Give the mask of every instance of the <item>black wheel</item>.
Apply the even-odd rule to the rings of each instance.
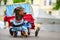
[[[11,27],[9,30],[10,35],[13,36],[13,32]]]
[[[28,27],[28,35],[30,35],[30,29]]]
[[[38,35],[38,33],[40,29],[39,26],[35,32],[35,37],[39,36]]]
[[[38,34],[38,30],[35,31],[35,35],[37,38]]]

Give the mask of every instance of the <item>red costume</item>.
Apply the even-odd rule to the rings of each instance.
[[[11,22],[9,22],[15,18],[15,16],[11,16],[9,17],[5,16],[4,19],[4,21],[8,22],[9,25],[7,26],[10,27],[11,26]]]
[[[32,25],[31,29],[35,29],[34,20],[34,19],[31,14],[26,14],[26,16],[25,14],[23,18],[29,22],[31,22],[31,27]]]
[[[25,16],[24,14],[24,18],[23,16],[24,20],[28,20],[26,21],[31,22],[31,27],[32,25],[31,29],[35,29],[34,20],[34,19],[31,14],[26,14]],[[14,20],[15,17],[13,16],[9,17],[5,16],[4,19],[4,21],[7,21],[9,25],[8,27],[12,26],[11,25],[11,22],[9,21]]]

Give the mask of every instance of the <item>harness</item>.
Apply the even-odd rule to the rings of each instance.
[[[13,23],[12,21],[12,27],[20,27],[24,25],[25,24],[24,21],[26,20],[22,19],[24,20],[20,22],[16,22],[16,19]],[[17,23],[20,23],[18,24],[14,24]],[[21,24],[21,22],[22,22],[22,23]],[[15,22],[15,23],[14,23],[14,22]]]

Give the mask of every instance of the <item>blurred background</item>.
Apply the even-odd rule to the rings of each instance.
[[[5,13],[6,10],[6,15],[8,16],[12,16],[13,14],[14,7],[15,8],[19,6],[20,6],[24,7],[27,13],[28,14],[32,14],[32,15],[35,20],[35,26],[40,28],[40,31],[38,36],[40,36],[36,38],[34,37],[33,36],[35,32],[35,31],[32,30],[31,34],[32,33],[31,37],[27,38],[26,40],[28,39],[31,40],[30,38],[32,38],[32,40],[41,40],[39,39],[44,40],[60,40],[60,0],[0,0],[0,26],[2,22],[3,25]],[[8,34],[9,35],[9,33],[6,32],[9,32],[8,29],[4,29],[0,31],[0,40],[7,40],[8,38],[8,40],[12,38],[13,39],[11,36],[6,36]],[[13,40],[17,40],[18,39],[19,40],[19,38],[17,38]],[[7,25],[5,26],[8,26],[8,22]],[[2,31],[3,31],[3,32],[2,33]],[[34,33],[33,34],[33,32],[34,32]],[[5,39],[5,37],[6,37],[6,38]],[[25,40],[25,39],[24,38],[24,40]]]

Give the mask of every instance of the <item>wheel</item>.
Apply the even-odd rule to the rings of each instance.
[[[28,35],[30,35],[30,29],[28,27]]]
[[[13,36],[13,32],[11,27],[9,30],[10,35]]]
[[[30,35],[30,32],[28,32],[28,35]]]
[[[35,35],[37,38],[38,34],[38,30],[35,31]]]
[[[39,36],[38,35],[38,33],[40,29],[39,26],[35,32],[35,37]]]

